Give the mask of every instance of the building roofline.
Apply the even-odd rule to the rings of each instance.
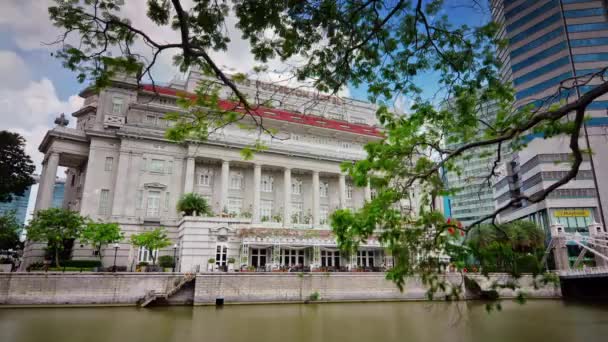
[[[259,106],[251,111],[262,118],[299,124],[334,130],[375,137],[379,138],[383,136],[382,132],[377,128],[372,126],[361,124],[355,124],[344,121],[334,120],[312,115],[301,114],[273,108],[268,108]],[[148,84],[140,86],[142,91],[177,97],[182,96],[193,96],[195,95],[182,90]],[[225,109],[230,109],[235,108],[236,103],[231,101],[224,100],[220,100],[219,107]],[[239,106],[236,111],[243,110]]]

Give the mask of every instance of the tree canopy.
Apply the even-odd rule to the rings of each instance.
[[[70,210],[57,208],[48,208],[50,209],[40,210],[35,213],[27,228],[27,240],[35,242],[46,242],[49,250],[54,256],[56,267],[60,267],[60,257],[59,253],[64,250],[66,240],[73,240],[79,238],[82,230],[85,224],[85,218],[81,217],[78,213]]]
[[[3,158],[0,158],[0,202],[10,202],[14,196],[22,196],[28,187],[36,183],[32,176],[35,168],[31,159],[24,151],[25,143],[25,139],[17,133],[5,131],[0,131],[0,154]]]
[[[117,71],[138,72],[138,80],[154,81],[153,68],[160,54],[173,52],[175,62],[183,71],[193,66],[204,70],[216,83],[228,88],[239,114],[213,106],[218,92],[209,82],[198,88],[194,101],[184,103],[191,125],[178,125],[179,131],[170,131],[170,137],[175,139],[202,138],[218,127],[246,119],[262,134],[273,135],[255,109],[266,104],[244,95],[237,85],[244,75],[227,75],[209,52],[227,50],[230,39],[227,28],[228,19],[234,19],[235,27],[250,46],[250,51],[259,63],[255,73],[267,73],[269,62],[278,59],[294,66],[288,71],[297,81],[309,80],[317,91],[333,94],[350,85],[367,87],[370,102],[379,104],[377,115],[385,137],[365,147],[367,159],[343,165],[357,186],[373,185],[378,194],[359,211],[338,210],[333,216],[333,227],[343,247],[348,249],[376,234],[391,249],[397,265],[389,276],[397,281],[414,272],[435,272],[433,267],[425,268],[410,258],[434,255],[441,250],[450,250],[449,230],[467,233],[473,227],[524,200],[531,204],[542,201],[554,190],[576,176],[586,151],[578,145],[586,109],[592,102],[608,92],[604,67],[596,72],[563,80],[553,95],[529,105],[514,106],[515,96],[511,85],[502,81],[497,51],[506,44],[499,34],[500,26],[491,21],[478,25],[458,24],[450,14],[451,1],[429,0],[276,1],[272,0],[194,1],[187,8],[182,0],[147,0],[147,15],[156,25],[170,27],[178,34],[170,41],[134,26],[121,10],[123,2],[118,0],[58,0],[49,10],[51,20],[64,31],[56,54],[67,68],[76,71],[81,81],[92,81],[102,88]],[[442,180],[441,171],[458,171],[455,162],[476,148],[489,148],[495,163],[486,176],[489,183],[504,159],[503,146],[515,152],[525,147],[525,134],[536,133],[547,138],[565,134],[568,138],[573,158],[569,172],[544,190],[531,195],[519,194],[491,214],[466,227],[446,220],[433,206],[433,198],[451,193]],[[414,103],[407,115],[396,115],[390,106],[398,96],[409,97]],[[431,74],[439,90],[434,94],[425,94],[420,79]],[[422,193],[418,210],[413,211],[402,204],[415,196],[415,190]],[[488,102],[497,108],[495,115],[489,118],[479,114]],[[590,86],[589,90],[572,102],[563,101],[579,88]],[[478,1],[470,0],[468,5],[484,10]],[[142,46],[148,49],[146,56],[136,50]],[[68,44],[73,36],[78,44]],[[199,110],[209,106],[213,111]]]
[[[11,249],[15,250],[20,249],[22,244],[20,240],[20,235],[23,228],[16,218],[14,211],[9,211],[0,216],[0,250],[5,251]]]
[[[97,253],[100,259],[103,257],[102,252],[103,247],[109,244],[118,242],[123,239],[123,235],[121,231],[120,226],[116,223],[96,222],[88,221],[80,233],[80,242],[90,244]]]
[[[170,246],[172,242],[168,237],[165,228],[160,227],[153,230],[147,231],[142,232],[131,236],[131,243],[135,246],[144,248],[148,250],[153,261],[154,266],[156,263],[156,255],[155,251],[157,251],[163,248]]]

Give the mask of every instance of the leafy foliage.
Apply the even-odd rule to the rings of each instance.
[[[159,266],[163,268],[171,268],[175,266],[175,261],[173,257],[173,256],[168,255],[164,255],[159,257]]]
[[[185,193],[180,199],[177,204],[177,210],[180,212],[184,212],[186,216],[192,216],[195,212],[199,215],[213,216],[211,208],[204,197],[199,194],[195,193]]]
[[[11,249],[16,250],[22,248],[22,244],[20,240],[20,236],[22,229],[22,225],[18,222],[14,211],[9,211],[0,216],[0,250],[7,250]]]
[[[292,70],[295,80],[311,80],[317,90],[333,94],[348,84],[367,87],[369,99],[380,106],[377,114],[385,138],[366,146],[367,159],[343,165],[343,171],[349,174],[356,186],[372,185],[378,195],[358,211],[339,210],[332,215],[332,226],[343,249],[352,253],[358,244],[375,235],[387,246],[395,259],[395,266],[387,276],[401,286],[405,276],[417,273],[436,291],[446,287],[438,279],[438,255],[445,253],[461,261],[471,251],[460,243],[473,226],[496,217],[499,213],[524,200],[531,204],[544,200],[551,192],[575,177],[586,152],[578,144],[587,106],[608,91],[605,67],[592,74],[563,80],[555,94],[532,104],[519,103],[514,107],[515,94],[511,85],[501,82],[498,50],[507,42],[498,39],[499,24],[489,22],[476,26],[455,24],[450,17],[450,1],[434,0],[275,1],[271,0],[196,1],[187,9],[180,0],[148,0],[147,16],[160,26],[169,26],[179,33],[179,39],[171,43],[140,30],[121,14],[122,0],[56,0],[56,5],[49,8],[51,21],[67,33],[76,33],[80,38],[78,47],[68,45],[63,37],[57,54],[66,67],[77,72],[80,80],[92,79],[97,86],[104,86],[119,72],[137,72],[137,78],[152,77],[150,72],[159,54],[169,50],[176,50],[175,62],[183,71],[190,67],[200,68],[213,82],[202,81],[193,97],[184,97],[180,102],[181,112],[167,116],[176,124],[167,134],[174,141],[200,141],[219,128],[236,122],[274,136],[255,112],[256,107],[267,103],[245,97],[236,84],[245,80],[241,73],[229,78],[207,51],[227,49],[229,39],[224,28],[228,14],[234,15],[237,28],[251,46],[251,51],[261,64],[254,71],[267,74],[269,61],[274,58],[288,62],[296,58],[299,62]],[[562,135],[569,137],[572,160],[570,171],[562,178],[534,195],[520,194],[490,215],[466,227],[447,220],[434,207],[435,197],[456,193],[457,189],[449,189],[440,177],[443,172],[460,172],[457,161],[468,157],[467,152],[482,149],[495,153],[494,164],[486,178],[490,183],[503,159],[503,146],[514,152],[526,147],[525,134],[536,133],[547,138]],[[496,241],[483,248],[478,257],[505,257],[505,248],[518,247],[513,253],[524,253],[532,247],[532,236],[512,236],[509,241]],[[389,109],[396,97],[407,97],[415,103],[406,115],[397,115]],[[419,82],[431,75],[439,89],[438,94],[426,95]],[[135,44],[142,42],[153,51],[152,59],[133,52]],[[219,88],[214,81],[229,89],[230,107],[220,101]],[[564,100],[582,86],[591,86],[581,97],[566,104]],[[243,158],[251,158],[261,146],[242,149]],[[492,115],[487,115],[487,104],[497,109]],[[120,52],[118,58],[111,58],[112,49]],[[470,0],[470,6],[478,6],[481,2]],[[409,205],[415,200],[417,207]]]
[[[56,267],[60,267],[60,252],[64,250],[66,241],[75,239],[79,237],[85,224],[85,219],[76,212],[70,210],[57,208],[49,208],[51,209],[40,210],[35,213],[33,218],[30,222],[27,229],[27,239],[36,242],[46,242],[48,246],[49,251],[53,253]]]
[[[27,189],[29,187],[35,183],[32,175],[35,169],[32,160],[24,151],[25,145],[25,139],[19,134],[6,131],[0,131],[0,154],[3,158],[0,158],[0,202],[10,202],[14,196],[22,196]]]
[[[147,249],[152,257],[154,266],[156,263],[156,259],[154,251],[167,247],[171,245],[171,241],[168,237],[165,228],[160,227],[153,230],[149,231],[142,232],[138,234],[131,235],[131,242],[134,246],[141,247]]]
[[[120,226],[116,223],[92,222],[87,222],[82,231],[80,237],[80,241],[86,244],[90,244],[97,253],[100,259],[102,258],[102,248],[106,245],[120,241],[123,239],[123,235],[121,231]]]

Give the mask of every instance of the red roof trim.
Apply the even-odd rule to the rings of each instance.
[[[291,122],[324,128],[370,136],[382,137],[382,133],[377,128],[367,125],[350,123],[309,115],[305,115],[271,108],[260,107],[253,112],[261,117],[276,120]],[[142,85],[142,90],[150,92],[155,92],[159,94],[172,96],[189,95],[186,92],[166,87],[147,85]],[[220,107],[225,109],[234,108],[234,102],[223,100],[220,103]]]

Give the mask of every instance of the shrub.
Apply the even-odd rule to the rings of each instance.
[[[4,258],[0,258],[0,264],[11,264],[13,263],[11,259],[10,258],[6,258],[2,257]]]
[[[101,261],[99,260],[66,260],[61,262],[61,266],[63,266],[73,268],[90,268],[101,267],[102,265]]]
[[[209,216],[213,214],[210,207],[206,200],[201,195],[194,193],[185,193],[180,199],[177,204],[177,210],[180,212],[184,212],[186,216],[192,216],[195,211],[198,215]]]
[[[149,263],[147,262],[144,261],[140,262],[136,265],[141,267],[145,266],[149,266]]]
[[[235,258],[228,258],[228,263],[230,264],[234,264],[235,262]]]
[[[164,255],[159,257],[159,266],[162,268],[170,268],[174,267],[174,260],[173,256],[168,255]]]
[[[31,264],[25,269],[28,271],[32,271],[41,270],[45,267],[44,266],[43,262],[35,262]]]
[[[214,258],[210,258],[209,260],[208,258],[208,263],[210,264],[214,264],[216,262]]]

